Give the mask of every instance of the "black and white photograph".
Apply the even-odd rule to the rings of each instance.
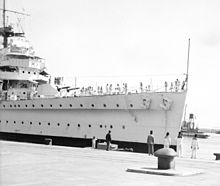
[[[177,185],[220,186],[220,181],[220,85],[220,1],[216,0],[64,0],[0,0],[0,186],[112,186]]]

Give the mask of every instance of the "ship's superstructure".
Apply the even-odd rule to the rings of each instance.
[[[104,140],[107,132],[111,129],[113,142],[119,144],[119,147],[131,147],[136,151],[146,151],[145,143],[150,130],[154,130],[155,142],[158,147],[162,146],[164,137],[166,132],[170,132],[172,143],[175,147],[175,139],[180,129],[183,113],[187,89],[187,80],[183,82],[182,87],[177,84],[175,88],[168,90],[166,82],[164,91],[142,90],[133,93],[129,92],[126,85],[123,90],[111,91],[108,86],[108,91],[104,91],[100,89],[95,94],[91,87],[85,89],[80,88],[78,93],[75,91],[67,96],[60,95],[62,88],[52,86],[50,80],[50,76],[46,71],[44,60],[36,56],[33,49],[23,34],[14,33],[13,29],[4,25],[1,30],[1,34],[4,39],[3,47],[0,51],[0,133],[2,139],[11,139],[21,141],[37,141],[41,142],[48,137],[52,139],[55,144],[78,146],[87,146],[91,144],[91,138],[94,136],[99,139]],[[63,87],[66,92],[78,89],[78,88]]]

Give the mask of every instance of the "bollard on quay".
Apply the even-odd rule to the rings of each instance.
[[[175,169],[175,158],[177,155],[177,153],[171,148],[163,148],[161,149],[160,149],[155,152],[155,156],[158,157],[158,169]]]

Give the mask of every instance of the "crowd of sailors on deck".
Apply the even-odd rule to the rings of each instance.
[[[144,86],[143,82],[140,82],[139,87],[140,88],[134,89],[128,88],[128,84],[124,82],[121,86],[118,82],[115,87],[113,84],[107,84],[104,86],[97,86],[97,88],[91,86],[79,88],[62,89],[62,88],[56,89],[58,90],[58,94],[54,96],[58,97],[83,96],[102,95],[111,95],[128,94],[135,93],[154,92],[164,91],[167,92],[180,92],[185,90],[186,88],[186,81],[180,82],[180,80],[176,79],[175,82],[170,82],[169,84],[166,80],[164,83],[164,86],[153,90],[151,85],[148,85]],[[2,86],[0,86],[0,92],[2,92]],[[37,90],[33,91],[36,95],[36,91]]]
[[[155,92],[159,91],[172,92],[180,92],[185,90],[186,86],[186,82],[184,80],[181,84],[180,80],[176,79],[175,82],[170,82],[170,85],[166,80],[164,83],[164,87],[154,90],[152,90],[151,85],[144,86],[142,82],[140,82],[139,87],[138,89],[128,89],[128,84],[126,83],[121,84],[123,85],[117,84],[114,87],[113,84],[107,84],[103,87],[104,86],[97,86],[97,88],[95,88],[92,86],[85,87],[79,88],[78,94],[77,91],[72,91],[71,95],[78,96],[82,96],[101,95],[114,95],[121,94],[138,93],[151,92],[155,91]],[[66,94],[68,93],[67,91]]]

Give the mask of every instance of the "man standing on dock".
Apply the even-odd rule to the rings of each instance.
[[[164,148],[169,148],[171,144],[171,139],[169,135],[169,132],[167,132],[165,137],[164,138]]]
[[[148,150],[148,155],[151,156],[149,155],[154,155],[154,139],[153,132],[151,129],[150,134],[150,136],[149,134],[147,138]]]
[[[177,155],[178,157],[182,157],[182,135],[181,130],[178,134],[176,141],[177,141]]]
[[[111,136],[111,131],[109,129],[109,131],[106,135],[106,141],[107,145],[106,150],[109,151],[110,150]]]
[[[193,158],[196,159],[197,153],[197,149],[198,151],[199,147],[197,139],[197,135],[196,133],[192,139],[191,147],[192,151],[191,156],[192,160]]]

